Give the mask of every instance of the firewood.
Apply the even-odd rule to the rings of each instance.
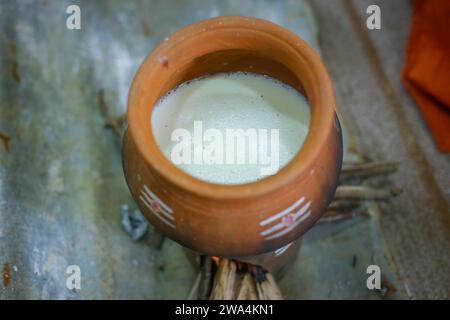
[[[250,272],[248,272],[248,268],[246,268],[246,270],[242,276],[241,275],[241,280],[235,291],[236,294],[235,297],[236,300],[257,300],[258,298],[256,284]]]
[[[273,277],[270,272],[264,270],[258,266],[252,266],[249,268],[253,276],[254,280],[256,284],[256,289],[258,300],[278,300],[283,299],[280,291]]]
[[[235,299],[240,300],[244,299],[257,300],[271,300],[282,299],[282,295],[273,277],[269,272],[265,271],[260,267],[248,264],[242,264],[245,266],[238,272],[237,267],[238,262],[223,258],[220,260],[218,268],[215,275],[213,289],[212,287],[210,299],[217,300],[224,300]]]
[[[318,220],[316,224],[320,224],[346,220],[361,216],[366,217],[370,217],[369,211],[365,210],[357,210],[345,212],[335,211],[329,211],[327,210],[323,216]]]
[[[209,295],[210,295],[212,279],[212,258],[209,256],[201,256],[200,260],[201,262],[201,278],[199,286],[198,299],[203,300],[208,299]]]
[[[199,272],[189,293],[187,297],[187,300],[193,300],[196,295],[198,292],[199,287],[202,274],[203,273]]]
[[[402,190],[398,188],[382,189],[374,189],[369,187],[361,186],[340,185],[337,188],[334,199],[339,200],[359,200],[363,201],[370,200],[387,200],[400,194]]]
[[[280,290],[274,278],[270,272],[265,272],[266,279],[267,280],[263,282],[263,286],[266,297],[270,300],[282,300],[283,298]]]
[[[10,147],[10,143],[12,138],[8,135],[1,132],[0,133],[0,142],[1,140],[3,144],[6,151],[9,151]]]
[[[257,294],[258,300],[267,300],[266,296],[263,290],[261,283],[258,283],[257,281],[256,286],[257,290]]]
[[[226,283],[227,285],[223,288],[225,288],[224,293],[225,291],[224,299],[232,299],[233,297],[236,272],[236,264],[233,260],[228,260],[228,264],[229,268],[228,277]]]
[[[256,284],[255,283],[251,277],[250,278],[250,285],[247,297],[248,300],[257,300]]]
[[[112,129],[117,138],[120,145],[124,126],[126,122],[126,114],[122,114],[118,116],[111,116],[109,112],[109,108],[107,104],[105,99],[104,90],[102,89],[97,92],[97,98],[101,114],[103,116],[105,123],[105,127]]]
[[[350,211],[358,209],[361,205],[360,201],[337,200],[333,200],[329,205],[326,211]]]
[[[373,176],[390,174],[396,171],[399,166],[399,162],[391,162],[388,161],[384,162],[380,162],[358,163],[353,163],[349,164],[344,163],[340,174],[341,179],[361,177],[368,177]]]
[[[214,283],[210,299],[215,300],[230,300],[233,298],[235,278],[236,276],[236,263],[231,260],[224,258],[222,258],[219,263],[219,265],[214,279]]]
[[[263,272],[263,274],[262,279],[259,279],[255,280],[257,289],[258,295],[259,300],[279,300],[283,299],[280,291],[272,275],[268,272],[261,271]]]
[[[249,273],[245,273],[245,274],[241,281],[240,286],[237,291],[236,301],[237,300],[245,300],[250,294],[251,288],[253,285],[253,281],[251,276]]]

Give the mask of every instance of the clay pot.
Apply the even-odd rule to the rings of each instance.
[[[294,33],[268,21],[244,17],[219,17],[198,22],[181,29],[159,44],[145,59],[137,71],[129,93],[128,106],[128,128],[124,136],[123,151],[123,163],[125,175],[133,197],[143,213],[157,229],[170,238],[189,248],[205,254],[229,257],[251,256],[278,250],[299,238],[317,221],[334,196],[342,160],[342,139],[340,127],[335,111],[331,81],[319,56],[301,39]],[[252,183],[237,185],[220,185],[199,180],[178,169],[160,151],[152,134],[151,115],[155,102],[168,91],[183,82],[207,74],[231,71],[246,71],[268,75],[283,81],[305,94],[311,106],[311,118],[309,132],[299,153],[276,174]]]

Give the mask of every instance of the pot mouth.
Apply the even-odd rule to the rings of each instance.
[[[128,127],[139,152],[160,177],[181,189],[201,197],[217,199],[237,199],[259,197],[289,185],[292,181],[306,174],[317,159],[317,155],[322,148],[326,147],[326,141],[334,120],[334,100],[331,82],[325,67],[317,53],[303,40],[294,33],[269,21],[250,17],[234,16],[225,16],[200,21],[182,28],[164,40],[146,57],[136,73],[129,92],[127,117]],[[297,154],[275,174],[256,181],[240,184],[220,184],[198,179],[179,168],[164,156],[156,142],[151,123],[152,111],[157,101],[169,91],[183,82],[213,73],[235,71],[251,72],[269,75],[293,87],[302,93],[309,102],[311,118],[306,139]]]

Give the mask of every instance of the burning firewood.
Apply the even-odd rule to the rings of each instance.
[[[210,299],[215,300],[233,300],[231,299],[241,300],[245,299],[252,300],[277,300],[282,299],[282,295],[271,273],[262,269],[261,267],[248,264],[245,264],[221,257],[214,278],[214,282],[211,291]],[[242,265],[239,271],[238,264]]]

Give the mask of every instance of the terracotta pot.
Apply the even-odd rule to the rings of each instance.
[[[337,185],[342,159],[342,138],[339,122],[335,113],[331,81],[319,56],[297,35],[273,23],[259,19],[243,17],[219,17],[198,22],[181,29],[159,44],[145,59],[137,71],[129,93],[128,106],[128,128],[124,137],[123,150],[123,162],[125,175],[132,194],[142,212],[159,231],[183,245],[199,252],[212,255],[235,257],[251,256],[274,251],[296,240],[317,221],[332,199]],[[276,174],[252,183],[237,185],[220,185],[199,180],[178,169],[160,151],[152,134],[151,115],[155,102],[168,91],[183,82],[207,74],[231,71],[246,71],[269,75],[286,83],[304,93],[311,106],[310,129],[301,150],[292,160]]]

